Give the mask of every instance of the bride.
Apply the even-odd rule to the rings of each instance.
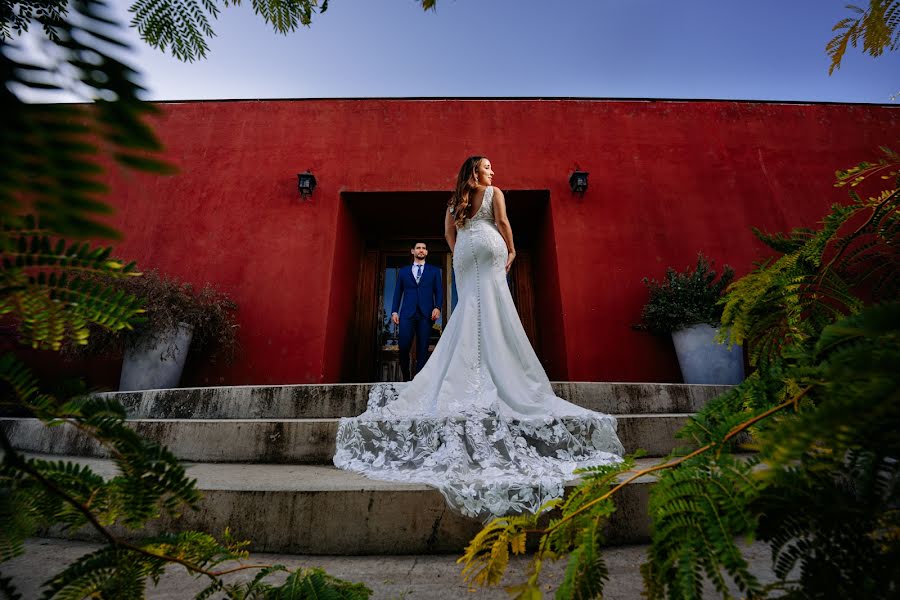
[[[563,495],[565,483],[576,468],[619,462],[623,453],[614,418],[576,406],[556,396],[520,322],[505,278],[516,255],[503,193],[491,185],[494,173],[489,159],[475,155],[463,162],[445,219],[445,234],[451,250],[459,300],[430,359],[409,384],[375,384],[370,392],[367,410],[358,417],[340,419],[334,465],[379,480],[429,484],[439,489],[452,509],[483,520],[512,513],[536,512],[544,502]]]

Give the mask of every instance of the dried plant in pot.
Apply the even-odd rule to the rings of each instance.
[[[161,275],[157,270],[150,270],[138,276],[105,281],[121,292],[142,298],[144,313],[131,332],[117,333],[101,327],[93,327],[86,345],[67,347],[67,354],[79,356],[100,356],[123,355],[123,364],[119,387],[120,391],[145,389],[160,389],[177,387],[188,355],[200,356],[210,362],[233,360],[237,347],[237,324],[235,318],[236,304],[227,295],[208,284],[197,290],[191,284],[182,282],[171,276]]]
[[[723,306],[719,301],[734,277],[734,271],[726,264],[720,277],[713,268],[713,263],[700,253],[694,266],[680,272],[669,266],[662,281],[644,277],[643,281],[649,292],[649,298],[642,311],[641,322],[636,328],[659,334],[672,336],[684,382],[692,384],[736,384],[743,380],[743,355],[740,347],[717,341]]]

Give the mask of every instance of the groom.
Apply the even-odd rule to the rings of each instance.
[[[426,244],[418,241],[411,250],[414,260],[411,268],[401,268],[394,292],[391,318],[394,323],[399,325],[399,357],[401,370],[404,381],[410,381],[410,353],[413,337],[416,337],[416,374],[422,369],[426,361],[432,323],[440,317],[440,308],[443,302],[443,287],[440,269],[425,263],[428,252]]]

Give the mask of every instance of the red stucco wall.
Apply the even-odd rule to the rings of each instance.
[[[360,267],[360,257],[364,248],[360,234],[344,202],[338,202],[338,220],[334,238],[334,257],[332,263],[330,293],[326,311],[322,312],[323,317],[327,315],[325,359],[323,377],[328,382],[347,381],[351,379],[352,370],[358,336],[354,330],[355,309]],[[299,310],[303,310],[301,302]]]
[[[701,251],[745,274],[764,251],[751,235],[751,225],[771,230],[814,225],[832,202],[845,200],[846,192],[832,188],[834,170],[874,156],[880,144],[892,144],[900,133],[899,112],[888,106],[715,102],[564,100],[328,100],[165,103],[155,121],[167,158],[182,169],[178,176],[158,177],[114,169],[110,201],[118,210],[112,222],[125,233],[117,254],[197,283],[214,282],[240,303],[242,358],[228,369],[195,369],[184,384],[245,384],[340,381],[352,332],[360,242],[341,200],[341,192],[451,190],[461,160],[474,152],[490,156],[501,189],[549,189],[550,204],[535,261],[536,305],[539,346],[552,377],[576,380],[679,381],[671,343],[631,329],[646,296],[641,277],[660,277],[668,264],[684,269]],[[299,201],[295,174],[309,168],[319,181],[311,202]],[[582,198],[568,191],[567,176],[576,167],[590,172],[590,188]]]

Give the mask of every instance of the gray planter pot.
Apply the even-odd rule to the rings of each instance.
[[[741,347],[736,345],[730,346],[726,343],[718,343],[714,340],[718,330],[707,324],[696,324],[672,333],[672,336],[684,382],[688,384],[737,384],[744,380],[743,356]]]
[[[178,386],[187,356],[187,352],[192,338],[192,326],[180,322],[177,327],[161,333],[157,338],[156,343],[153,347],[137,351],[127,345],[125,349],[119,387],[119,391],[125,391],[174,388]]]

